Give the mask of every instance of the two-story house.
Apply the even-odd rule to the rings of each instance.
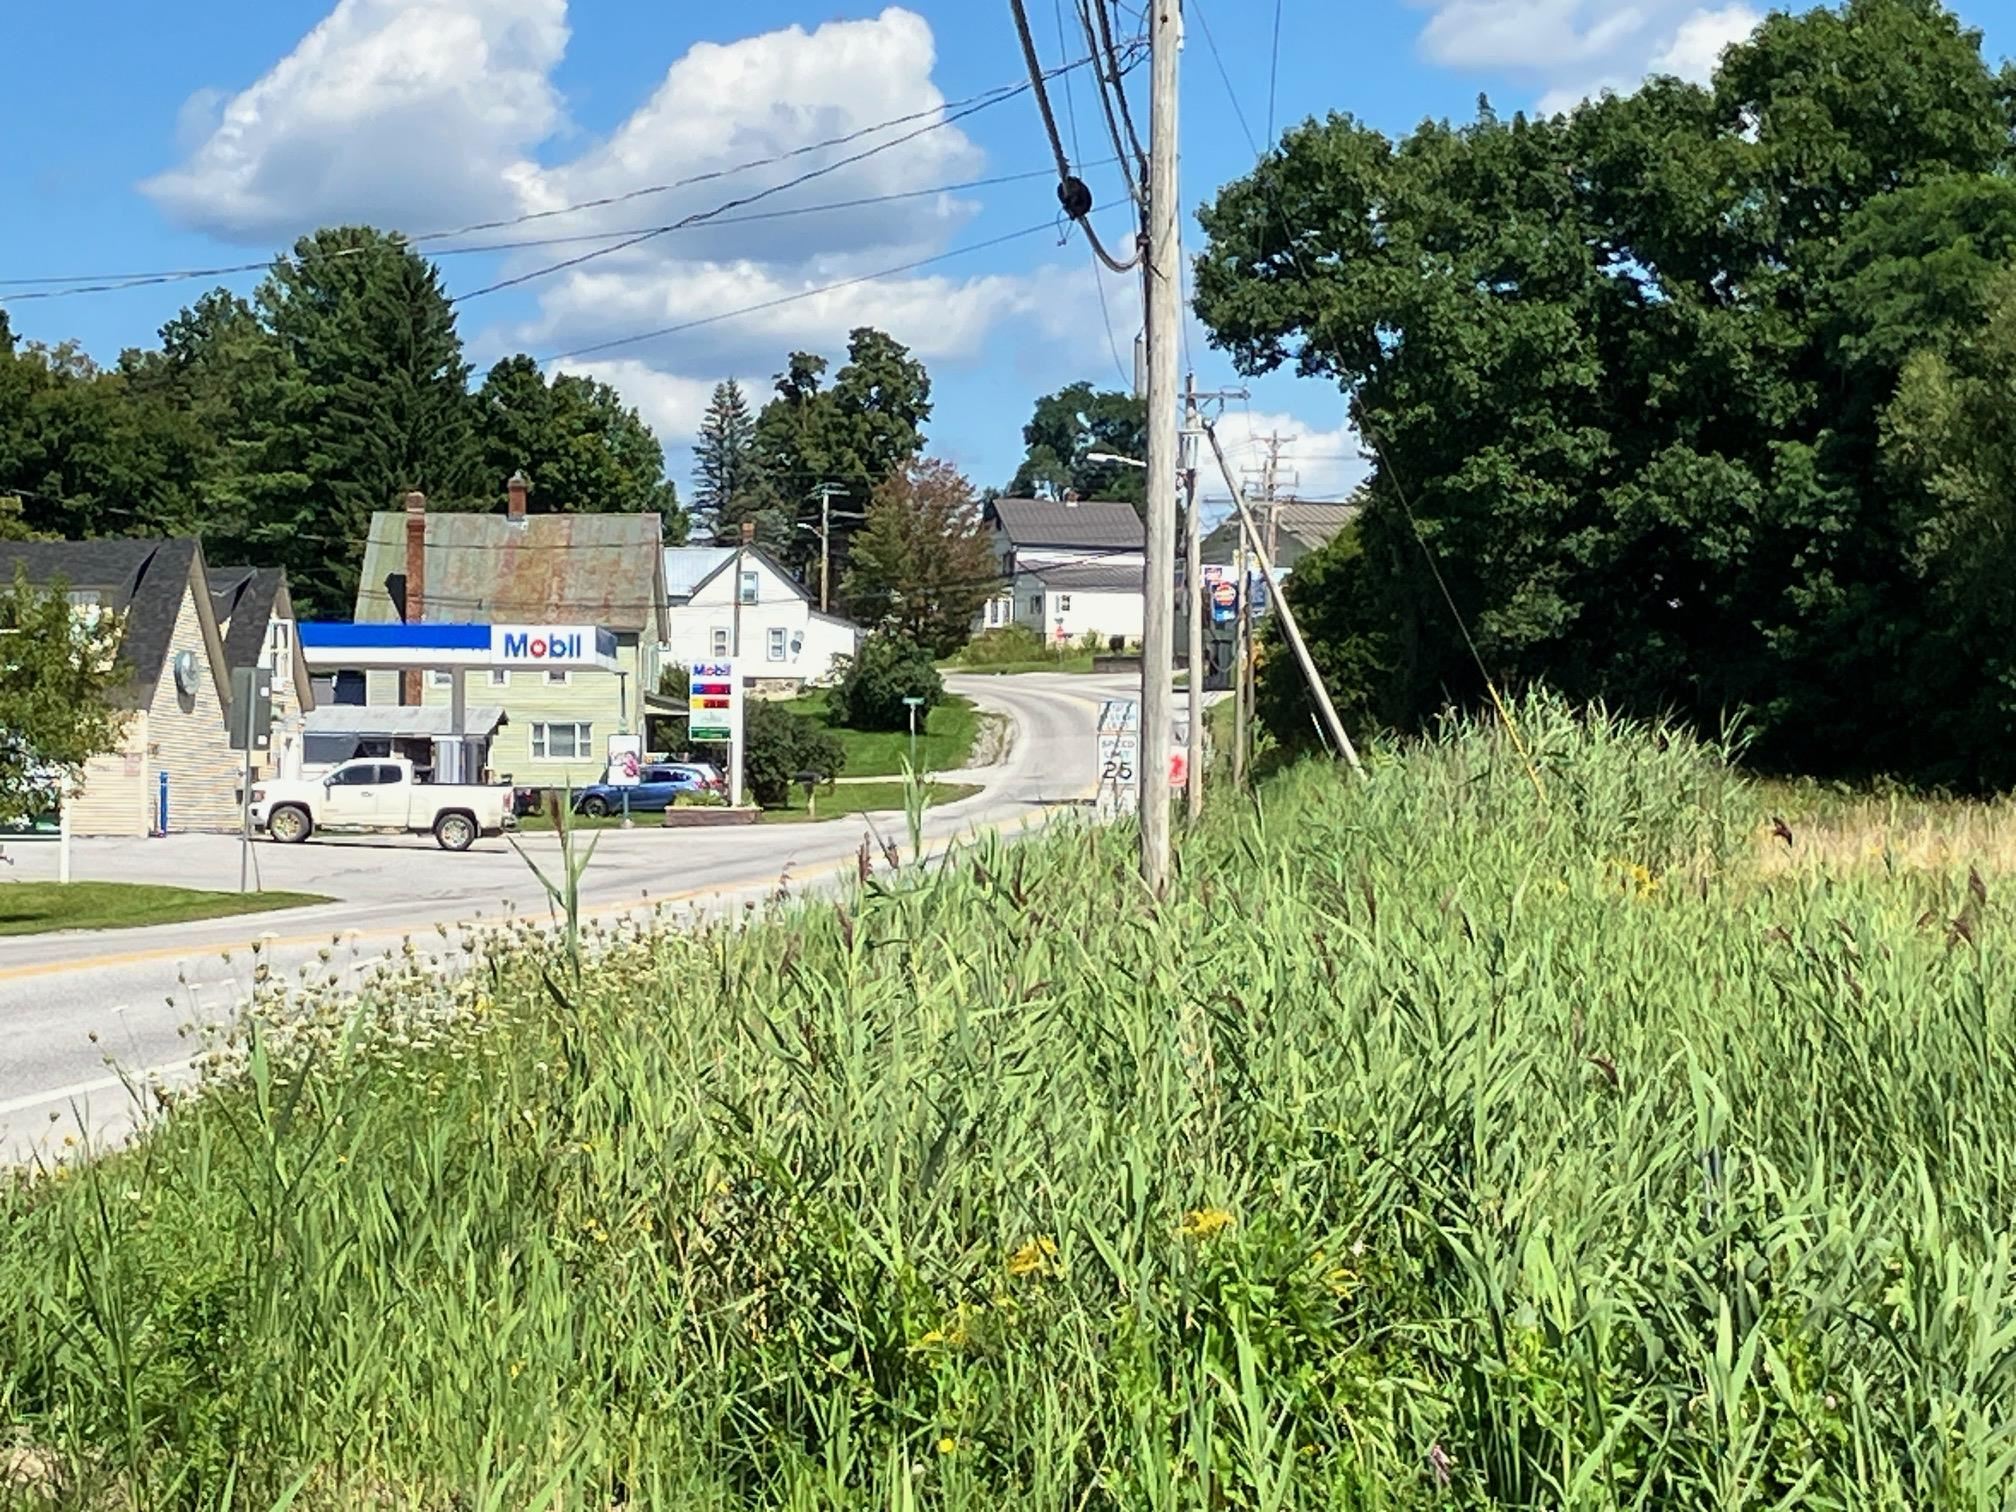
[[[117,655],[126,679],[112,695],[126,717],[114,750],[89,762],[68,805],[72,830],[80,835],[144,836],[157,831],[237,829],[244,757],[230,742],[231,655],[227,626],[219,617],[220,589],[195,538],[0,543],[0,580],[11,581],[18,568],[34,584],[62,583],[78,612],[117,614],[123,626]],[[312,701],[306,671],[289,633],[275,631],[276,608],[287,615],[284,577],[276,572],[243,574],[262,583],[263,612],[224,590],[225,607],[243,628],[252,662],[274,656],[276,706],[272,748],[282,744],[279,686],[283,662],[293,714]]]
[[[1080,500],[1069,494],[1058,500],[998,498],[987,503],[983,517],[990,532],[1002,580],[1001,590],[982,608],[976,629],[1020,625],[1035,631],[1049,642],[1074,642],[1091,635],[1104,641],[1140,639],[1144,621],[1145,527],[1134,506],[1118,501]]]
[[[759,693],[793,692],[832,679],[839,661],[855,654],[862,632],[851,621],[816,610],[810,594],[775,559],[757,547],[694,546],[668,548],[664,555],[668,600],[668,659],[681,663],[736,657],[744,684]]]
[[[372,519],[356,598],[356,623],[588,624],[614,633],[618,670],[493,669],[466,688],[468,702],[503,711],[488,751],[491,770],[521,786],[552,787],[596,781],[604,770],[609,735],[644,731],[647,713],[684,704],[661,700],[657,692],[666,631],[662,520],[656,513],[620,514],[529,513],[524,481],[514,478],[500,513],[429,511],[421,495],[409,495],[403,510],[377,512]],[[354,700],[361,686],[366,704],[447,707],[452,681],[447,672],[370,671],[360,679],[336,678],[337,698]]]
[[[210,567],[208,573],[213,613],[223,638],[226,666],[233,671],[248,667],[267,670],[271,675],[272,724],[268,746],[253,755],[253,778],[299,774],[303,758],[306,724],[314,703],[312,686],[296,632],[296,619],[284,568]]]

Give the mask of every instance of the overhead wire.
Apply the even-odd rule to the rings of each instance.
[[[1046,76],[1039,58],[1023,0],[1010,0],[1010,6],[1044,128],[1058,168],[1058,199],[1066,215],[1083,230],[1097,257],[1116,273],[1127,273],[1140,264],[1142,253],[1138,243],[1133,257],[1123,263],[1106,250],[1088,219],[1093,204],[1090,189],[1072,171],[1045,84]]]

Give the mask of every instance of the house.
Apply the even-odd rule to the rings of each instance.
[[[810,594],[768,552],[748,546],[676,546],[663,552],[668,607],[667,659],[684,664],[733,656],[738,659],[744,685],[758,693],[792,693],[833,678],[838,660],[854,655],[863,632],[851,621],[816,610]]]
[[[1266,536],[1269,554],[1277,574],[1285,576],[1301,558],[1327,544],[1357,516],[1360,507],[1357,503],[1286,501],[1261,502],[1248,505],[1258,527]],[[1240,529],[1236,510],[1205,538],[1201,546],[1202,562],[1235,571]]]
[[[1145,527],[1134,505],[1115,501],[1082,501],[1069,494],[1058,500],[996,498],[987,504],[984,515],[1003,580],[1002,591],[984,605],[976,627],[982,629],[1021,625],[1052,641],[1139,640],[1144,625]]]
[[[271,673],[272,724],[267,748],[253,752],[253,777],[299,774],[304,755],[307,718],[314,705],[313,687],[296,632],[296,618],[283,568],[211,567],[207,572],[213,612],[223,638],[226,666],[234,672],[251,666]]]
[[[0,544],[0,576],[11,580],[17,569],[40,585],[61,581],[80,612],[107,611],[124,618],[118,656],[129,678],[114,696],[128,715],[116,749],[86,765],[80,790],[68,804],[72,829],[77,834],[143,837],[158,830],[233,830],[240,822],[239,792],[245,756],[231,747],[229,728],[230,660],[201,546],[194,537],[162,540],[126,539]]]
[[[487,752],[492,771],[522,786],[551,787],[596,781],[604,771],[608,736],[643,730],[646,716],[659,708],[684,708],[658,697],[661,647],[667,636],[661,518],[656,514],[527,513],[527,483],[514,477],[503,513],[430,512],[422,495],[410,494],[403,510],[374,513],[365,549],[354,615],[357,624],[583,624],[614,634],[616,671],[494,668],[470,682],[468,697],[504,711]],[[452,674],[372,670],[360,678],[339,673],[331,680],[336,702],[354,702],[361,687],[366,705],[449,706]]]

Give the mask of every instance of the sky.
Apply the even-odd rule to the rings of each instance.
[[[927,362],[934,386],[928,446],[982,485],[1007,483],[1034,398],[1071,381],[1130,385],[1139,303],[1135,278],[1099,272],[1082,235],[1059,235],[1053,161],[1031,96],[986,100],[1027,77],[1007,0],[911,0],[903,5],[761,0],[707,7],[642,0],[215,0],[178,8],[172,27],[150,0],[19,6],[9,20],[9,102],[0,130],[0,295],[48,287],[7,281],[256,264],[316,225],[364,221],[419,237],[501,220],[517,225],[433,239],[476,372],[513,351],[611,382],[665,442],[668,471],[687,492],[693,436],[714,383],[735,376],[759,403],[794,349],[842,359],[848,329],[883,327]],[[1598,89],[1628,90],[1654,70],[1705,80],[1719,51],[1760,19],[1742,0],[1280,0],[1278,46],[1270,0],[1188,0],[1180,92],[1184,237],[1201,245],[1193,213],[1290,123],[1341,110],[1395,135],[1428,118],[1468,119],[1481,92],[1501,111],[1561,108]],[[1220,426],[1237,467],[1256,463],[1265,434],[1287,436],[1285,485],[1305,498],[1339,497],[1366,470],[1335,386],[1278,375],[1252,381]],[[161,322],[218,282],[250,294],[260,274],[251,272],[7,304],[17,332],[31,340],[77,340],[100,361],[154,340]],[[1081,70],[1051,84],[1053,102],[1109,243],[1125,241],[1127,218],[1102,119]],[[476,252],[499,239],[580,238],[664,224],[768,188],[776,191],[715,221],[610,252],[615,238]],[[1071,0],[1026,0],[1045,66],[1079,59]],[[1996,59],[2016,52],[2016,7],[2004,0],[1958,0]],[[1241,381],[1192,320],[1185,341],[1201,389],[1241,386]],[[855,140],[752,170],[743,165],[873,127]],[[1145,130],[1146,67],[1132,81]]]

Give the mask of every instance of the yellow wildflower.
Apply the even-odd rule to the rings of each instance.
[[[1047,1236],[1039,1236],[1026,1242],[1009,1257],[1007,1267],[1010,1274],[1018,1277],[1044,1273],[1049,1270],[1058,1252],[1055,1242]]]
[[[936,1448],[939,1454],[944,1455],[952,1454],[958,1447],[955,1439],[949,1436],[939,1438]]]
[[[1186,1237],[1193,1239],[1206,1239],[1235,1226],[1236,1220],[1230,1212],[1221,1208],[1209,1207],[1191,1211],[1184,1217],[1179,1231]]]

